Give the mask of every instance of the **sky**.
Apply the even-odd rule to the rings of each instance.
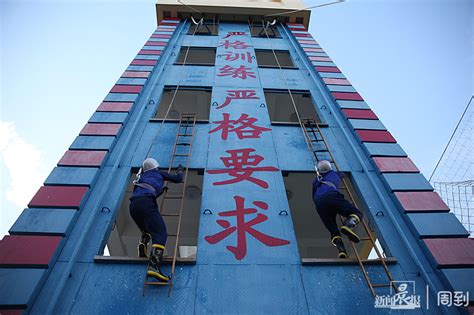
[[[0,0],[0,205],[0,237],[5,234],[42,184],[89,118],[156,27],[154,0]],[[343,3],[314,9],[311,15],[310,32],[360,93],[426,177],[430,176],[462,113],[474,91],[473,70],[473,28],[474,4],[469,0],[349,0]],[[306,0],[308,6],[325,2],[318,0]]]

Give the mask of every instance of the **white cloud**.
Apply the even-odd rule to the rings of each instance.
[[[2,209],[0,212],[2,219],[2,225],[7,224],[11,225],[14,221],[16,216],[23,210],[42,184],[47,174],[45,168],[40,150],[23,139],[17,132],[14,123],[8,122],[0,121],[0,159],[1,167],[7,171],[7,174],[2,174],[1,200],[2,204]],[[6,206],[7,202],[18,208],[13,208]]]

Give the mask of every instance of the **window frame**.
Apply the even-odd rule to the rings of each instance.
[[[174,62],[173,65],[178,66],[204,66],[208,67],[215,66],[216,60],[217,49],[216,47],[212,47],[190,46],[181,46]],[[194,62],[190,63],[187,61],[185,65],[184,62],[184,56],[183,59],[183,63],[178,62],[179,57],[180,58],[181,54],[186,52],[185,51],[189,48],[189,50],[187,58],[189,58],[189,53],[191,53],[191,51],[212,51],[214,55],[213,61],[212,65],[211,63],[198,63]]]
[[[197,118],[196,123],[210,123],[210,116],[212,96],[212,86],[209,87],[205,86],[184,86],[180,85],[178,88],[178,94],[179,90],[198,91],[204,91],[209,93],[209,102],[207,115],[207,119],[201,119]],[[153,117],[150,118],[149,122],[179,122],[180,118],[165,118],[167,119],[157,117],[162,100],[163,100],[163,96],[166,91],[174,91],[177,86],[169,85],[164,85],[157,107],[154,113]],[[170,111],[171,113],[171,108]]]
[[[191,22],[187,32],[186,35],[195,36],[193,35],[202,36],[218,36],[220,31],[219,26],[220,26],[218,21],[214,23],[214,21],[210,20],[206,20],[200,25],[199,26],[198,30],[194,33],[191,31],[192,27],[196,27],[197,25],[192,22]],[[200,28],[205,27],[209,32],[208,34],[200,32],[198,32]],[[214,26],[215,28],[215,33],[217,34],[213,34],[213,32],[210,28],[209,26]]]
[[[279,69],[281,68],[277,65],[279,64],[273,65],[261,65],[258,60],[258,54],[263,52],[264,53],[274,54],[272,53],[275,52],[275,54],[282,53],[287,53],[292,64],[292,66],[280,65],[282,70],[283,69],[297,70],[299,69],[297,65],[295,63],[293,59],[289,50],[277,49],[271,50],[273,49],[257,49],[259,48],[255,49],[256,63],[257,61],[258,68],[273,69]],[[276,63],[276,59],[274,62]],[[274,58],[274,56],[271,57]]]

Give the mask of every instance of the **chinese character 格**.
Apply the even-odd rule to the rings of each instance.
[[[239,41],[230,42],[229,40],[226,40],[220,44],[219,47],[223,47],[226,49],[231,49],[229,48],[238,49],[246,49],[253,46],[251,46],[246,44],[245,42]]]
[[[221,135],[221,140],[227,140],[229,132],[235,132],[239,139],[252,138],[260,138],[260,134],[265,131],[269,131],[272,129],[254,125],[254,123],[258,121],[256,118],[250,118],[247,114],[243,114],[236,120],[231,120],[229,113],[223,113],[223,120],[219,121],[214,121],[213,123],[219,124],[217,127],[209,131],[209,133],[213,133],[222,130]]]
[[[232,252],[237,260],[241,260],[246,256],[247,248],[246,237],[247,233],[253,236],[257,240],[267,246],[281,246],[289,244],[290,241],[270,236],[255,229],[254,226],[267,220],[269,218],[265,214],[259,213],[256,208],[244,208],[245,198],[238,196],[234,196],[236,207],[235,209],[218,213],[219,216],[224,217],[235,217],[236,225],[232,226],[228,220],[220,219],[215,221],[224,229],[216,234],[204,237],[206,241],[211,244],[215,244],[221,241],[233,233],[237,232],[237,246],[225,246],[231,252]],[[263,210],[268,210],[268,204],[262,201],[254,201],[253,205]],[[245,221],[245,215],[253,214],[257,213],[256,217],[248,221]]]

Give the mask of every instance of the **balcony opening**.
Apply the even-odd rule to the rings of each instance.
[[[264,90],[266,102],[272,124],[298,124],[298,119],[291,97],[287,90]],[[311,118],[318,123],[322,122],[318,114],[317,113],[309,91],[290,91],[301,119]]]
[[[187,35],[201,35],[214,36],[218,35],[219,27],[219,26],[218,22],[214,22],[213,20],[206,20],[201,24],[197,25],[193,23],[191,24],[187,33]]]
[[[265,30],[262,25],[255,24],[250,27],[251,31],[251,36],[254,37],[258,37],[267,38],[267,34],[269,38],[281,38],[281,36],[277,28],[273,26],[266,28],[266,33]]]
[[[177,65],[187,65],[208,66],[215,66],[216,48],[202,47],[194,47],[182,46],[177,58],[174,64]]]
[[[132,180],[135,179],[138,169],[133,169],[128,186],[123,196],[120,208],[117,215],[104,250],[104,256],[95,256],[95,261],[136,262],[146,262],[146,258],[138,258],[137,246],[141,233],[129,213],[129,199],[133,190]],[[195,262],[196,258],[198,239],[198,230],[202,195],[203,177],[204,173],[202,169],[193,169],[188,172],[182,217],[177,255],[177,261],[185,263],[191,263]],[[163,195],[156,200],[167,228],[168,233],[168,237],[165,249],[164,261],[169,262],[172,258],[177,237],[175,236],[177,232],[178,216],[171,216],[179,212],[181,199],[167,199],[162,204]],[[184,183],[177,183],[164,184],[168,187],[168,196],[173,196],[179,194],[182,190]]]
[[[344,259],[338,258],[338,252],[335,246],[332,245],[329,233],[323,224],[316,210],[311,196],[312,190],[312,182],[315,176],[315,172],[305,172],[283,171],[283,175],[287,197],[290,207],[299,251],[303,264],[308,264],[357,263],[356,256],[350,242],[347,237],[343,236],[345,247],[350,258]],[[361,259],[376,262],[378,258],[371,241],[365,240],[361,240],[355,247]],[[345,179],[349,189],[359,209],[364,213],[365,219],[367,222],[368,212],[366,207],[355,190],[348,173],[345,173]],[[369,230],[384,258],[389,256],[386,250],[381,246],[375,229],[369,224]],[[361,223],[354,229],[358,235],[362,238],[368,237]],[[348,191],[342,188],[340,191],[349,201]],[[386,262],[391,263],[395,261],[393,257],[388,257]],[[337,221],[340,228],[341,223],[338,217]]]
[[[278,63],[281,67],[285,69],[297,69],[293,62],[289,51],[281,50],[260,50],[256,49],[255,51],[257,60],[257,63],[260,68],[279,68]],[[278,62],[277,61],[276,57],[278,58]]]
[[[170,86],[165,87],[156,113],[153,120],[161,120],[166,119],[166,121],[175,121],[179,120],[182,113],[196,113],[197,120],[200,122],[208,122],[210,110],[212,88],[208,87],[186,87],[180,86],[176,92],[176,87]],[[171,102],[175,93],[176,95],[170,109]]]

